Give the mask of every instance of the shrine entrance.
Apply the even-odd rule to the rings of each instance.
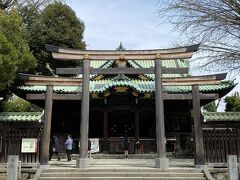
[[[108,124],[109,130],[108,128],[109,133],[109,137],[120,137],[126,135],[128,135],[128,137],[133,137],[134,135],[134,114],[133,112],[121,110],[119,111],[115,110],[117,111],[113,111],[109,112],[109,126]]]
[[[198,86],[211,84],[218,85],[226,76],[226,74],[220,74],[205,76],[177,76],[163,77],[163,74],[177,74],[181,73],[188,74],[188,68],[177,67],[165,67],[163,62],[167,60],[189,59],[198,50],[199,44],[195,45],[169,49],[145,50],[126,50],[122,51],[118,50],[84,50],[84,51],[46,45],[48,51],[52,52],[53,58],[61,60],[82,61],[82,68],[57,68],[57,74],[83,74],[82,78],[51,77],[19,74],[20,78],[24,81],[26,85],[42,85],[46,86],[46,94],[34,95],[29,94],[28,97],[35,99],[40,98],[45,99],[45,119],[43,130],[41,157],[40,162],[43,166],[48,164],[49,144],[51,126],[52,106],[53,100],[81,100],[80,137],[80,153],[76,163],[76,168],[88,168],[90,162],[87,155],[89,132],[89,109],[90,99],[98,99],[99,103],[104,109],[104,132],[103,136],[104,142],[107,142],[107,138],[110,137],[107,133],[109,129],[113,128],[113,136],[127,131],[132,134],[134,127],[139,130],[139,111],[134,111],[134,118],[132,118],[132,113],[121,111],[110,112],[111,105],[107,107],[107,98],[109,94],[108,90],[112,87],[124,87],[119,89],[114,89],[118,92],[130,92],[136,97],[134,106],[142,107],[141,101],[146,100],[151,101],[154,97],[154,107],[149,109],[155,109],[156,135],[156,143],[157,157],[155,160],[155,167],[165,169],[169,167],[169,162],[166,156],[166,138],[165,133],[164,100],[189,100],[192,105],[195,146],[195,165],[205,165],[204,146],[203,141],[202,126],[200,112],[200,99],[215,99],[219,98],[219,94],[213,93],[201,93]],[[141,81],[120,76],[116,76],[113,82],[108,82],[108,79],[101,79],[101,84],[96,84],[96,80],[90,83],[90,74],[111,74],[115,75],[120,74],[138,75],[138,77],[142,77]],[[141,60],[151,61],[155,64],[147,68],[131,68],[126,66],[127,62],[135,60],[141,62]],[[54,91],[53,86],[74,86],[81,87],[81,91],[73,93],[66,92],[62,94]],[[95,68],[89,63],[95,61],[100,61],[107,60],[115,61],[117,66],[110,68]],[[182,91],[178,93],[174,90],[169,93],[165,92],[169,86],[174,87],[181,87]],[[152,77],[145,74],[154,74],[154,80],[146,80],[147,77]],[[139,138],[139,131],[134,132],[137,141]],[[118,125],[124,129],[114,129]],[[110,114],[110,121],[106,123]],[[130,85],[134,91],[129,89]],[[134,120],[134,125],[130,119]],[[118,108],[123,107],[119,105]],[[98,90],[93,88],[99,88]]]

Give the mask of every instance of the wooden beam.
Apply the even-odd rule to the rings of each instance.
[[[19,73],[18,76],[21,80],[23,80],[26,85],[42,85],[59,86],[77,86],[81,85],[83,80],[80,78],[71,78],[59,77],[43,76],[27,74]]]
[[[80,93],[76,94],[61,94],[53,93],[53,100],[80,100],[82,99],[82,95]],[[45,93],[41,93],[43,94],[27,94],[26,97],[27,100],[44,100],[45,98]]]
[[[90,74],[154,74],[154,68],[90,68]],[[80,67],[78,68],[56,68],[56,73],[59,74],[82,74],[82,68]],[[187,68],[164,68],[163,66],[163,74],[187,74],[189,69]]]
[[[117,60],[121,59],[128,60],[156,60],[157,56],[157,54],[124,54],[126,53],[118,54],[95,54],[97,55],[91,54],[93,55],[85,54],[76,54],[58,53],[52,53],[53,58],[55,59],[67,61],[81,61],[87,58],[89,60]],[[160,57],[161,60],[181,59],[188,59],[192,57],[193,53],[194,52],[181,52],[177,53],[169,53],[161,54]]]
[[[166,86],[169,85],[169,86],[173,85],[175,86],[179,86],[183,85],[183,86],[200,85],[218,84],[222,83],[221,82],[221,80],[225,79],[226,75],[226,73],[222,73],[224,74],[218,74],[202,76],[197,76],[183,77],[167,78],[163,78],[162,81],[163,82],[162,84]]]
[[[47,51],[54,52],[70,54],[81,54],[96,55],[96,54],[100,55],[104,54],[105,55],[109,55],[134,54],[167,54],[172,53],[191,52],[196,52],[198,49],[200,44],[198,44],[187,46],[178,47],[174,48],[162,49],[158,49],[140,50],[126,50],[122,51],[112,50],[82,50],[78,49],[66,48],[46,44],[45,47]]]
[[[81,100],[82,98],[82,94],[78,93],[79,94],[61,94],[53,93],[53,100]],[[171,94],[163,93],[163,99],[166,100],[192,100],[192,94]],[[40,93],[42,94],[26,94],[26,99],[29,100],[45,100],[45,93]],[[215,100],[219,98],[219,94],[217,93],[208,94],[204,94],[200,93],[199,95],[201,100],[206,100],[210,99]],[[145,99],[147,98],[143,98],[141,99]]]
[[[163,99],[166,100],[192,100],[192,96],[193,98],[192,94],[169,94],[163,93]],[[200,93],[199,95],[201,100],[205,100],[210,99],[215,100],[219,98],[219,94],[218,93],[208,94],[204,94]]]
[[[188,82],[188,81],[185,82],[176,80],[174,81],[170,81],[170,82],[166,80],[163,80],[162,83],[163,86],[185,86],[200,85],[216,85],[221,83],[221,81],[207,81],[209,80],[202,81],[198,80],[200,81],[192,81]]]

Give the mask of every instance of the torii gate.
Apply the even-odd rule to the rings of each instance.
[[[52,53],[53,58],[68,61],[68,60],[83,61],[83,68],[56,68],[57,74],[83,74],[83,79],[79,80],[82,84],[82,96],[78,95],[55,95],[55,98],[74,99],[75,96],[78,99],[82,99],[81,104],[80,147],[80,152],[79,157],[77,160],[77,168],[89,168],[89,160],[87,157],[88,133],[89,117],[89,83],[90,73],[95,74],[155,74],[155,90],[156,124],[157,157],[155,160],[155,168],[169,168],[169,163],[166,157],[166,144],[164,118],[164,110],[163,99],[192,99],[193,101],[195,150],[195,166],[201,166],[205,165],[203,138],[200,116],[200,99],[217,99],[219,94],[199,94],[199,85],[210,84],[219,84],[226,76],[226,74],[221,74],[205,76],[199,76],[175,78],[162,78],[162,73],[174,73],[176,74],[188,72],[188,68],[168,68],[162,67],[161,61],[169,59],[191,58],[194,52],[198,50],[199,45],[197,45],[168,49],[146,50],[126,50],[122,51],[110,50],[80,50],[64,48],[48,45],[46,45],[46,49]],[[108,68],[104,69],[98,68],[90,68],[90,60],[118,60],[122,61],[131,60],[154,60],[155,64],[155,68]],[[192,95],[185,95],[181,94],[172,96],[164,94],[162,88],[164,85],[173,86],[171,85],[178,86],[179,85],[192,86]],[[25,84],[32,84],[40,80],[35,76],[25,75]],[[45,108],[47,109],[48,103],[52,103],[49,99],[53,98],[51,94],[52,89],[47,91]],[[47,165],[48,152],[42,151],[41,155],[46,159],[40,162],[43,165]],[[51,125],[51,113],[46,113],[45,118],[50,120],[45,122]],[[60,78],[49,78],[52,82],[56,82],[55,85],[64,85],[56,81]],[[50,129],[46,128],[43,133],[50,136]],[[49,141],[46,142],[45,146],[49,146]],[[69,83],[74,79],[68,78]],[[44,98],[38,95],[36,98]],[[45,85],[50,86],[45,81]],[[33,95],[28,96],[34,98]]]

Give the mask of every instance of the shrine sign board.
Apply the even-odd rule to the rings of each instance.
[[[37,151],[37,139],[35,138],[22,138],[21,151],[21,153],[36,153]]]

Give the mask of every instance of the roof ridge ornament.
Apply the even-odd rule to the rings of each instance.
[[[85,54],[84,57],[85,60],[88,60],[89,59],[89,55],[87,54]]]
[[[156,59],[161,59],[161,54],[159,53],[157,54],[156,55]]]
[[[125,58],[123,53],[121,54],[120,55],[119,60],[124,60]]]
[[[120,80],[125,81],[130,81],[131,79],[124,74],[119,74],[113,78],[112,77],[112,81],[116,81],[114,82],[118,81],[122,81]]]
[[[127,49],[123,47],[125,46],[122,45],[122,42],[120,42],[120,45],[115,49],[118,51],[123,51]]]

